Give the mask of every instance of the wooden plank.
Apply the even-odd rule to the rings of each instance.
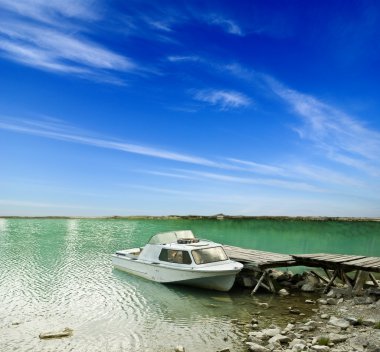
[[[245,268],[254,270],[259,269],[263,270],[276,267],[302,265],[308,266],[321,267],[325,270],[330,269],[341,269],[345,268],[347,270],[358,269],[362,269],[366,271],[380,272],[380,258],[376,257],[368,257],[357,255],[334,254],[328,253],[317,253],[290,255],[243,248],[239,247],[226,245],[224,247],[228,256],[232,259],[243,263]],[[349,280],[342,274],[342,279],[347,282]]]
[[[349,261],[358,259],[365,258],[365,256],[348,255],[338,254],[331,254],[320,253],[316,254],[308,254],[307,256],[301,255],[292,255],[293,258],[307,259],[319,261],[334,261],[338,260],[345,259]]]
[[[380,259],[371,257],[367,257],[369,258],[364,258],[359,260],[355,260],[355,261],[348,263],[351,265],[379,265],[380,263]]]

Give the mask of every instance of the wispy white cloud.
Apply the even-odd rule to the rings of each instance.
[[[233,34],[239,36],[243,36],[244,34],[242,30],[237,23],[229,19],[219,16],[212,16],[208,19],[210,23],[221,27],[225,31],[231,34]]]
[[[227,158],[228,161],[240,165],[239,170],[265,175],[269,175],[279,177],[290,180],[304,180],[315,181],[327,184],[332,184],[346,186],[366,187],[366,184],[352,177],[350,177],[340,172],[328,169],[324,167],[313,165],[309,163],[289,162],[277,166],[257,163],[250,161],[231,158]]]
[[[232,158],[227,158],[226,160],[230,161],[230,162],[245,166],[245,170],[259,173],[263,174],[278,175],[283,175],[285,171],[284,170],[283,168],[275,166],[257,163],[255,162],[238,159]]]
[[[84,134],[80,134],[74,130],[66,126],[55,123],[51,123],[51,121],[38,121],[37,125],[29,120],[11,119],[7,119],[3,118],[0,122],[0,129],[9,130],[15,132],[35,135],[52,139],[94,146],[97,147],[122,151],[137,154],[158,158],[194,164],[198,165],[219,167],[219,164],[211,160],[205,158],[183,154],[161,149],[149,147],[141,145],[133,144],[102,138],[97,138]]]
[[[45,67],[51,69],[64,69],[66,66],[71,72],[74,68],[79,71],[83,70],[96,69],[127,71],[135,70],[136,66],[131,60],[107,50],[99,45],[84,39],[77,35],[74,37],[68,34],[30,24],[25,24],[13,21],[12,23],[5,23],[0,29],[0,34],[4,37],[1,41],[1,48],[16,60],[21,61],[32,66],[36,66]]]
[[[220,181],[225,182],[229,182],[242,184],[261,185],[269,186],[302,191],[324,192],[324,189],[314,186],[305,182],[289,181],[282,180],[276,179],[265,178],[249,177],[233,176],[224,174],[209,172],[180,169],[178,169],[179,174],[192,175],[201,179],[208,179]]]
[[[23,17],[45,22],[49,23],[53,23],[57,18],[59,16],[82,19],[93,20],[98,18],[97,12],[93,10],[96,8],[96,2],[92,0],[84,0],[80,1],[72,0],[67,0],[63,1],[59,0],[52,0],[48,1],[42,0],[22,1],[4,0],[0,0],[0,6],[4,9],[17,14]]]
[[[18,133],[33,135],[56,140],[86,145],[152,157],[222,170],[228,170],[230,174],[224,174],[190,170],[161,171],[153,170],[149,171],[145,170],[140,171],[151,175],[191,180],[199,180],[206,179],[243,184],[260,185],[288,189],[318,192],[328,189],[330,184],[354,185],[366,188],[363,184],[347,176],[323,168],[310,165],[272,165],[243,160],[235,158],[211,159],[138,144],[133,144],[118,140],[96,135],[80,129],[75,128],[60,120],[49,118],[34,120],[7,118],[2,117],[0,121],[0,129],[6,130]],[[237,176],[236,173],[248,173],[256,174],[254,176]],[[324,186],[315,186],[315,181]],[[257,173],[265,177],[256,177]]]
[[[198,62],[203,60],[198,56],[189,55],[189,56],[178,56],[173,55],[175,56],[168,56],[167,59],[168,61],[173,62]]]
[[[21,200],[0,199],[0,205],[3,205],[13,207],[29,207],[36,208],[34,207],[41,208],[55,208],[59,209],[59,208],[80,209],[84,209],[88,208],[88,207],[75,204],[63,204],[59,203],[55,204],[53,203],[37,202],[33,201]]]
[[[267,77],[266,81],[275,94],[292,107],[295,112],[303,118],[304,124],[295,128],[301,138],[310,140],[331,159],[343,164],[361,169],[374,174],[380,174],[379,164],[380,146],[380,133],[367,127],[364,123],[359,120],[312,96],[298,92],[283,85],[272,78]]]
[[[166,32],[172,32],[172,28],[170,27],[170,23],[162,21],[148,19],[147,22],[149,25],[155,29]]]
[[[44,70],[62,73],[75,74],[82,77],[114,83],[120,83],[120,80],[111,78],[118,72],[132,72],[139,71],[139,66],[129,58],[114,52],[85,37],[89,29],[82,23],[73,24],[68,20],[74,17],[86,21],[96,19],[89,1],[79,3],[72,1],[65,3],[59,1],[45,2],[41,0],[31,1],[16,1],[0,0],[0,7],[14,14],[8,16],[7,20],[3,20],[0,26],[0,55],[10,60],[19,62],[25,65]],[[63,26],[64,22],[68,26]]]
[[[237,194],[236,191],[231,191],[227,193],[220,193],[219,190],[215,190],[215,192],[204,192],[189,190],[186,191],[173,188],[157,187],[141,185],[128,185],[125,187],[129,188],[143,190],[141,191],[153,192],[166,195],[174,198],[178,198],[183,199],[204,203],[218,203],[223,202],[223,204],[237,204],[241,206],[243,204],[245,205],[252,204],[253,200],[253,196],[248,196],[245,194]]]
[[[200,101],[205,102],[211,105],[216,106],[223,110],[226,110],[234,108],[246,107],[252,104],[251,99],[241,93],[235,91],[223,90],[215,90],[209,89],[211,90],[200,90],[196,91],[193,95],[194,99]]]

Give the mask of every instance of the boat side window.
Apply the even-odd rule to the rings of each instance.
[[[192,263],[190,255],[187,251],[175,250],[167,249],[163,248],[159,256],[159,260],[173,263],[182,264],[190,264]]]
[[[214,248],[209,248],[194,250],[192,251],[192,255],[196,264],[203,264],[215,262],[228,260],[228,257],[222,247],[212,247]]]

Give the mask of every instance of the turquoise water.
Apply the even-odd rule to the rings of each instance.
[[[280,298],[262,294],[252,299],[247,291],[235,290],[228,293],[221,293],[174,286],[166,286],[135,277],[112,269],[110,255],[117,250],[142,245],[155,233],[170,230],[191,229],[197,236],[232,245],[286,253],[327,252],[380,256],[380,222],[323,222],[256,220],[115,220],[71,219],[67,220],[37,219],[0,219],[0,351],[9,351],[173,351],[177,344],[185,345],[187,351],[214,351],[227,347],[234,351],[245,351],[244,345],[241,341],[244,336],[243,328],[232,319],[237,318],[242,322],[248,322],[258,311],[257,300],[270,302],[270,308],[260,312],[261,323],[281,322],[289,305],[299,305],[308,315],[311,308],[302,305],[304,297]],[[74,329],[74,335],[70,338],[51,340],[39,340],[38,335],[42,332],[58,330],[67,327]]]

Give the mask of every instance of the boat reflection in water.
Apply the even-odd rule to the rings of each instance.
[[[161,233],[154,235],[144,247],[121,250],[112,255],[112,262],[115,268],[157,282],[187,285],[220,291],[229,291],[233,285],[236,276],[244,266],[240,263],[230,260],[224,250],[221,244],[205,240],[201,240],[196,238],[190,230]]]

